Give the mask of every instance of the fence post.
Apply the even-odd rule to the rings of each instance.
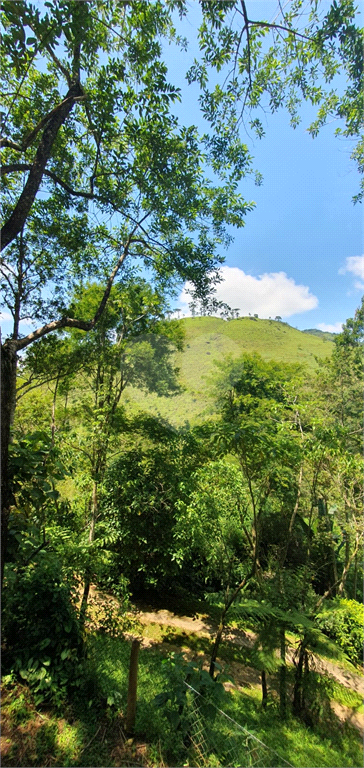
[[[138,662],[138,657],[140,645],[140,639],[133,639],[131,649],[129,671],[128,691],[127,702],[126,725],[126,733],[131,736],[134,732],[136,713],[137,684]]]

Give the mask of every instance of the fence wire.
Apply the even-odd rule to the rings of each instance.
[[[293,768],[292,765],[236,721],[220,709],[212,702],[205,700],[204,696],[186,682],[185,684],[190,693],[187,700],[186,716],[188,720],[188,737],[186,745],[188,752],[188,764],[197,768],[221,766],[227,768],[289,768]],[[207,717],[203,711],[206,705],[212,716]]]

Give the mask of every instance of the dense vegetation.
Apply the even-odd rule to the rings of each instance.
[[[171,338],[181,344],[184,322],[162,320],[165,344],[158,347],[153,336],[161,321],[124,355],[114,334],[104,335],[115,323],[113,297],[101,325],[85,339],[72,331],[51,347],[44,339],[23,360],[19,381],[21,393],[10,454],[15,502],[11,514],[3,603],[3,668],[10,693],[24,696],[16,681],[26,682],[32,691],[35,706],[74,707],[77,713],[85,699],[93,711],[124,709],[128,651],[122,634],[141,632],[128,612],[129,600],[144,598],[157,604],[210,612],[216,623],[216,640],[200,645],[217,689],[211,689],[196,667],[191,672],[181,656],[169,682],[164,682],[163,654],[141,656],[141,676],[150,670],[153,696],[140,687],[137,728],[151,744],[163,744],[161,760],[179,760],[184,748],[167,723],[189,704],[180,688],[185,678],[239,720],[238,712],[219,682],[221,665],[236,658],[260,672],[263,712],[268,706],[273,721],[261,720],[258,731],[264,742],[298,766],[298,759],[273,738],[275,718],[285,721],[295,715],[297,739],[302,727],[315,727],[311,738],[326,737],[331,715],[328,702],[338,694],[315,672],[312,653],[360,664],[362,641],[361,433],[360,428],[362,376],[362,309],[335,340],[331,356],[320,360],[314,370],[297,363],[265,361],[257,352],[219,362],[210,397],[216,409],[194,427],[173,428],[166,422],[123,404],[121,377],[131,375],[151,356],[144,368],[145,385],[165,393],[169,386],[172,399],[178,383],[170,363]],[[255,641],[249,652],[227,650],[223,631],[230,626],[254,632]],[[50,354],[62,371],[65,351],[77,351],[77,366],[65,376],[48,381]],[[328,750],[325,759],[357,764],[349,742],[337,744],[335,759]],[[123,660],[120,682],[107,671],[114,655]],[[105,595],[102,613],[89,588],[92,583]],[[246,700],[241,701],[244,720],[256,732]],[[294,636],[294,669],[288,664],[287,653]],[[156,696],[152,721],[145,707]],[[24,708],[25,721],[32,715],[29,702]],[[101,646],[100,631],[109,637]],[[85,291],[89,301],[97,289]],[[152,365],[157,348],[158,368]],[[173,634],[172,646],[181,641]]]
[[[355,731],[338,721],[329,702],[358,709],[358,694],[318,671],[318,657],[340,661],[354,678],[362,642],[361,417],[363,306],[332,341],[299,332],[277,319],[240,318],[213,297],[221,248],[230,244],[232,226],[241,227],[253,204],[242,199],[240,181],[253,167],[247,146],[238,137],[243,110],[259,137],[263,129],[255,113],[265,93],[272,110],[286,106],[295,126],[302,98],[318,106],[318,116],[309,129],[314,135],[331,115],[341,118],[343,136],[358,137],[361,112],[361,35],[350,0],[336,3],[322,14],[314,1],[307,21],[298,2],[291,2],[277,25],[250,20],[246,3],[201,3],[200,55],[187,76],[201,88],[200,105],[211,132],[200,136],[194,127],[181,127],[172,110],[179,93],[168,81],[162,50],[167,41],[183,46],[175,28],[176,13],[187,14],[185,2],[114,2],[61,0],[41,6],[4,1],[4,43],[7,61],[3,146],[4,222],[2,233],[1,289],[14,327],[2,346],[2,644],[5,726],[4,764],[15,765],[227,764],[262,759],[264,764],[359,766],[360,754]],[[127,693],[130,641],[136,655],[143,628],[133,612],[134,601],[144,600],[209,617],[214,637],[156,633],[151,647],[141,648],[137,720],[131,716],[132,663]],[[191,284],[194,317],[185,321],[170,320],[170,297],[183,280]],[[261,690],[229,689],[229,673],[237,662],[259,676]],[[318,84],[318,69],[328,85],[344,67],[350,82],[335,94]],[[246,729],[235,745],[220,710]],[[37,329],[23,336],[20,322],[31,315]],[[228,641],[227,629],[250,639],[246,646]],[[203,747],[196,744],[196,722],[205,734]],[[361,144],[353,152],[362,168]],[[263,742],[265,758],[254,755]],[[175,653],[181,644],[191,655]]]

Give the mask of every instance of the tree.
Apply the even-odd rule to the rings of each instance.
[[[237,597],[255,574],[257,566],[257,552],[252,541],[251,530],[253,525],[248,491],[238,468],[222,460],[218,462],[211,462],[197,471],[193,477],[190,495],[187,502],[180,501],[181,510],[175,533],[177,549],[175,557],[181,564],[186,557],[204,561],[205,580],[219,585],[223,593],[224,604],[210,662],[210,676],[215,677],[215,665],[228,611]]]
[[[220,454],[232,454],[237,461],[245,496],[245,502],[239,510],[241,525],[247,541],[249,566],[245,565],[243,580],[236,580],[233,588],[226,591],[226,597],[211,657],[210,674],[214,675],[214,667],[228,612],[241,591],[253,578],[260,584],[262,577],[262,557],[268,558],[262,547],[262,537],[269,518],[275,515],[282,540],[281,544],[280,567],[284,565],[286,559],[298,508],[301,490],[302,476],[301,434],[296,419],[296,409],[292,407],[292,389],[299,370],[296,366],[290,366],[262,360],[259,355],[245,355],[227,366],[219,381],[221,422],[216,425],[215,441]],[[238,504],[239,495],[236,488],[234,496]]]
[[[200,31],[201,59],[191,68],[189,79],[200,83],[202,112],[212,125],[213,133],[200,138],[194,128],[180,128],[170,109],[180,94],[167,81],[160,40],[178,40],[170,16],[175,9],[183,15],[188,7],[183,1],[163,3],[140,0],[115,7],[96,0],[81,3],[61,0],[38,9],[25,0],[5,0],[3,44],[7,62],[2,169],[5,196],[2,247],[7,249],[1,267],[7,302],[14,319],[13,334],[2,347],[2,404],[2,432],[3,546],[6,550],[6,533],[11,494],[7,460],[11,426],[14,415],[17,353],[45,335],[68,326],[90,332],[95,327],[105,307],[115,277],[134,256],[152,268],[157,279],[165,284],[178,278],[192,282],[198,300],[205,296],[220,258],[215,255],[215,246],[230,242],[224,225],[242,226],[246,212],[253,207],[240,196],[238,184],[252,167],[248,148],[238,137],[238,127],[246,111],[260,106],[266,93],[272,110],[286,105],[295,126],[300,97],[319,105],[317,121],[310,127],[313,135],[331,114],[345,120],[344,136],[357,136],[361,119],[362,48],[352,0],[341,0],[320,16],[319,4],[312,2],[309,22],[303,27],[301,3],[294,0],[274,23],[249,18],[246,2],[201,2],[203,21]],[[75,286],[88,279],[103,281],[106,289],[92,319],[76,318],[69,301]],[[329,84],[342,66],[347,70],[348,86],[337,95],[317,84],[320,66]],[[36,330],[22,338],[18,324],[28,309],[39,325]],[[215,74],[232,65],[224,84],[209,91],[209,69]],[[261,136],[262,124],[253,116],[251,126]],[[211,167],[218,184],[214,186],[204,172]],[[362,149],[358,145],[353,154],[362,166]],[[263,43],[270,33],[272,45],[266,49]],[[243,23],[230,22],[233,15]]]
[[[134,593],[142,594],[149,589],[162,596],[168,592],[175,595],[181,587],[186,587],[186,582],[195,593],[203,581],[200,555],[197,563],[187,555],[187,546],[182,548],[184,557],[179,558],[180,542],[175,534],[180,529],[179,520],[183,517],[182,506],[187,503],[191,484],[191,476],[206,459],[206,449],[200,436],[191,432],[179,433],[154,418],[139,415],[129,422],[130,436],[122,452],[109,465],[105,480],[105,490],[102,506],[102,524],[115,534],[113,546],[117,572],[127,578]]]
[[[104,310],[115,278],[133,258],[141,261],[154,272],[157,282],[172,285],[175,278],[192,281],[199,295],[205,294],[219,258],[215,254],[215,244],[225,242],[224,223],[240,226],[250,205],[245,203],[234,184],[214,187],[205,177],[199,139],[195,129],[180,127],[170,108],[179,92],[168,83],[161,51],[161,39],[175,36],[168,5],[143,1],[111,7],[98,0],[83,3],[61,0],[40,9],[23,0],[18,3],[4,2],[4,45],[8,67],[3,134],[4,222],[1,247],[6,250],[1,269],[5,301],[14,318],[13,332],[2,346],[2,542],[4,563],[11,490],[8,469],[8,447],[14,414],[17,354],[42,337],[64,328],[94,329]],[[92,278],[104,283],[104,290],[93,317],[86,320],[76,316],[70,299],[76,288]],[[35,331],[21,337],[20,318],[30,315],[39,324]]]
[[[94,569],[92,547],[100,511],[100,499],[110,451],[118,450],[124,423],[123,415],[119,408],[120,399],[126,386],[134,384],[149,391],[168,394],[178,391],[174,367],[170,359],[176,343],[180,347],[182,338],[179,324],[175,321],[164,322],[164,300],[160,293],[149,286],[144,279],[113,284],[107,305],[96,327],[86,335],[76,330],[69,331],[66,341],[71,360],[75,358],[82,367],[82,385],[76,371],[68,386],[73,402],[72,410],[75,414],[76,424],[64,437],[65,444],[71,443],[78,454],[78,474],[83,474],[83,485],[88,487],[89,497],[87,507],[89,511],[88,530],[89,553],[81,611],[82,618],[86,610],[91,578]],[[30,364],[36,362],[38,375],[42,383],[44,375],[50,375],[49,364],[49,338],[45,338],[34,344],[25,360],[25,370],[35,373]],[[73,301],[78,315],[86,318],[93,315],[102,295],[103,287],[95,284],[84,289]],[[64,358],[58,357],[60,369],[54,372],[56,384],[63,372],[62,363]],[[41,366],[42,350],[44,354],[43,371]]]

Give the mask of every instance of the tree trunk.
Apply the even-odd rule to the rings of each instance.
[[[9,446],[11,439],[11,429],[14,419],[16,396],[17,357],[15,344],[9,340],[1,348],[1,584],[2,584],[7,551],[8,528],[10,509],[12,502],[12,485],[9,468]]]
[[[262,696],[262,708],[265,709],[267,705],[268,693],[267,691],[266,674],[265,670],[262,670],[261,673]]]
[[[293,700],[293,711],[296,716],[299,717],[302,715],[304,702],[303,699],[303,664],[305,652],[304,641],[302,641],[300,648],[298,662],[296,667]]]
[[[60,128],[73,108],[76,99],[82,95],[82,90],[78,81],[72,85],[69,90],[66,97],[54,110],[52,115],[46,125],[43,133],[26,183],[12,213],[9,218],[5,223],[1,231],[1,249],[3,249],[14,240],[23,228],[40,186],[45,168],[51,154],[52,148]]]
[[[354,575],[353,594],[353,599],[356,600],[357,598],[357,573],[358,569],[357,564],[357,553],[355,554],[354,567]]]
[[[59,376],[56,381],[55,387],[52,404],[51,421],[51,443],[52,447],[54,447],[55,439],[55,435],[56,425],[55,418],[56,404],[57,394],[59,383]]]
[[[281,662],[279,680],[280,707],[280,713],[281,719],[285,719],[286,715],[286,659],[285,636],[285,628],[281,626],[280,631],[280,652]]]
[[[224,627],[224,622],[226,611],[222,615],[221,619],[215,639],[213,647],[211,656],[210,663],[209,673],[212,679],[214,679],[215,669],[215,664],[217,657],[219,648],[223,633]]]
[[[91,516],[89,535],[89,541],[90,545],[94,541],[95,535],[95,527],[98,510],[98,503],[97,484],[95,480],[93,483],[92,495]],[[86,572],[85,578],[84,587],[79,616],[81,625],[84,624],[91,581],[91,572],[89,568]]]
[[[236,588],[229,599],[226,597],[227,602],[222,612],[218,629],[214,643],[211,656],[209,672],[210,676],[214,679],[215,664],[219,647],[222,637],[225,624],[225,618],[228,611],[238,595],[244,588],[254,574],[257,562],[255,557],[252,569],[248,575],[244,577],[244,578]]]
[[[134,733],[136,714],[137,686],[138,662],[138,657],[140,645],[140,640],[136,639],[133,639],[132,643],[130,659],[128,688],[127,705],[126,724],[125,728],[128,735],[132,735]]]

